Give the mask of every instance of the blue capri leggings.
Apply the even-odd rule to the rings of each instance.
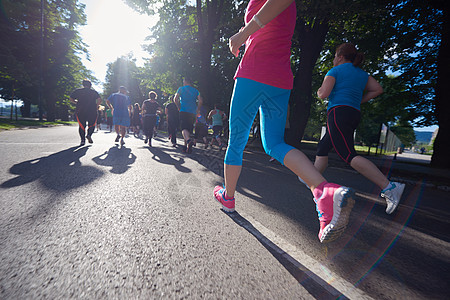
[[[243,152],[248,140],[252,124],[259,108],[260,116],[260,120],[261,136],[264,149],[268,155],[273,157],[283,164],[284,158],[287,153],[294,148],[284,142],[284,136],[290,90],[275,87],[244,78],[237,78],[235,84],[230,108],[229,131],[229,144],[225,156],[224,164],[233,165],[242,165]]]

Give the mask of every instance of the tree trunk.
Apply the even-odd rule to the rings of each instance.
[[[30,110],[31,112],[31,102],[29,101],[24,101],[23,105],[21,109],[22,118],[23,117],[30,117],[31,115]]]
[[[300,56],[300,63],[294,79],[294,87],[291,94],[290,103],[290,115],[289,119],[290,125],[290,129],[286,137],[287,143],[299,149],[306,125],[309,118],[311,105],[313,101],[312,90],[312,78],[313,70],[324,44],[326,35],[329,29],[327,20],[320,23],[317,20],[312,27],[306,24],[303,20],[299,19],[297,26],[297,30],[299,38],[301,51]]]
[[[197,14],[198,30],[200,46],[200,71],[199,87],[205,104],[213,105],[211,88],[212,89],[213,85],[211,81],[211,60],[214,37],[222,15],[224,0],[209,0],[204,3],[205,7],[202,8],[202,1],[198,0],[196,1],[197,9]]]
[[[439,51],[437,72],[438,74],[435,99],[436,107],[436,111],[435,109],[439,127],[438,133],[434,142],[433,153],[431,164],[433,167],[446,168],[450,169],[450,156],[448,152],[450,148],[450,102],[444,98],[446,86],[450,79],[450,58],[448,54],[450,51],[450,31],[449,24],[450,26],[449,18],[450,18],[448,5],[444,5],[443,16],[443,26],[441,38],[441,43]]]

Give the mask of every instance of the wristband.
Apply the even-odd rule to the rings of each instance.
[[[261,22],[256,15],[257,14],[255,14],[252,19],[253,20],[254,20],[261,29],[265,27],[265,25],[261,23]]]

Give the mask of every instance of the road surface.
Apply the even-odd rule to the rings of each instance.
[[[330,167],[325,174],[327,179],[357,189],[356,203],[345,235],[338,241],[325,245],[318,243],[318,220],[311,194],[290,171],[277,163],[268,163],[269,157],[262,153],[246,152],[236,200],[237,214],[225,214],[211,196],[214,185],[222,182],[223,151],[197,149],[189,156],[171,147],[166,138],[157,137],[152,148],[145,146],[142,140],[129,135],[123,148],[114,143],[115,134],[104,131],[93,134],[94,144],[78,147],[79,139],[76,126],[61,126],[49,128],[29,129],[0,132],[0,203],[1,207],[0,222],[0,299],[81,298],[96,299],[335,299],[340,296],[344,299],[448,299],[449,292],[450,236],[448,232],[450,217],[450,193],[425,187],[420,181],[408,184],[398,212],[386,216],[384,202],[376,196],[379,191],[363,177],[350,170]]]

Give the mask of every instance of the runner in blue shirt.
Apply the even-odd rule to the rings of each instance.
[[[185,146],[183,149],[184,152],[191,153],[193,147],[194,141],[190,137],[193,130],[193,125],[196,119],[196,115],[201,107],[203,101],[198,90],[192,86],[190,79],[184,77],[183,82],[183,86],[178,89],[175,95],[174,101],[179,109],[179,116],[182,133],[183,137],[185,141]]]
[[[119,138],[122,146],[125,142],[124,141],[126,130],[130,125],[130,116],[132,108],[131,101],[127,94],[127,90],[125,86],[121,86],[118,93],[115,93],[109,96],[107,100],[107,105],[112,109],[113,117],[113,122],[117,136],[114,142],[119,142]]]
[[[329,98],[327,113],[327,129],[326,133],[319,143],[314,166],[323,174],[328,164],[328,153],[333,148],[344,161],[382,189],[381,196],[385,198],[387,204],[386,213],[391,214],[397,207],[405,187],[403,183],[390,182],[372,162],[356,153],[354,146],[354,132],[360,121],[360,104],[371,100],[383,92],[381,85],[371,76],[358,67],[363,63],[364,57],[362,53],[358,53],[354,45],[350,43],[344,43],[337,47],[333,63],[334,67],[327,73],[322,84],[317,93],[321,99]]]

